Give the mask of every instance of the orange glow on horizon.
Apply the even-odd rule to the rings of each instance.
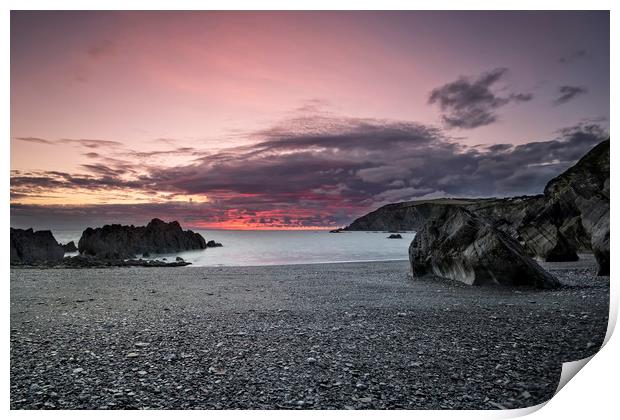
[[[210,222],[194,224],[187,224],[187,228],[197,230],[249,230],[289,230],[293,231],[297,230],[302,231],[308,231],[317,230],[315,231],[331,230],[336,228],[336,226],[291,226],[255,224],[239,221],[234,222]]]

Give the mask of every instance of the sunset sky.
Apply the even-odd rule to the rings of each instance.
[[[143,223],[154,217],[180,221],[184,226],[226,228],[322,228],[346,225],[357,217],[386,203],[424,198],[500,196],[540,193],[547,181],[571,165],[588,150],[609,135],[609,12],[62,12],[11,12],[11,225],[17,227],[82,227],[111,223]]]

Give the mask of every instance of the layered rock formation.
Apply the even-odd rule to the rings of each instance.
[[[598,145],[587,154],[575,165],[559,176],[550,181],[545,188],[545,195],[548,199],[548,207],[557,213],[574,215],[572,219],[565,217],[555,221],[559,232],[569,232],[568,239],[573,239],[575,247],[587,245],[593,251],[599,265],[599,275],[609,275],[609,254],[610,222],[609,218],[610,204],[610,141],[608,140]],[[578,235],[571,234],[578,231]]]
[[[471,285],[529,286],[540,288],[551,288],[559,285],[558,281],[528,256],[524,248],[508,234],[498,229],[487,219],[459,206],[442,206],[419,229],[410,246],[409,251],[412,273],[414,277],[423,277],[427,275],[433,275],[458,281]]]
[[[61,261],[64,255],[64,250],[55,239],[49,230],[35,232],[32,228],[25,230],[10,228],[10,260],[11,264],[28,264],[51,263]]]
[[[548,183],[542,195],[496,199],[443,199],[408,202],[387,205],[354,221],[346,230],[420,230],[426,221],[441,213],[445,207],[461,207],[486,218],[497,228],[509,234],[523,245],[529,255],[543,261],[573,261],[578,259],[577,252],[593,252],[599,264],[599,273],[607,276],[609,272],[609,139],[599,144],[589,152],[575,165]]]
[[[154,219],[145,227],[126,226],[118,225],[106,225],[101,228],[89,228],[84,231],[78,243],[78,249],[81,254],[93,256],[103,259],[133,258],[136,254],[155,253],[170,253],[188,250],[204,249],[208,246],[201,235],[190,230],[183,231],[178,221],[167,223],[159,219]]]
[[[525,245],[532,254],[546,261],[556,261],[577,260],[576,251],[593,251],[599,264],[599,273],[609,273],[609,140],[599,144],[589,152],[576,164],[547,184],[544,193],[545,200],[543,206],[531,212],[521,223],[518,230]]]

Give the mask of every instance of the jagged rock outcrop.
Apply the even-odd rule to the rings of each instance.
[[[75,244],[74,241],[71,241],[66,244],[60,244],[62,247],[65,253],[68,252],[77,252],[78,250],[78,249]]]
[[[207,244],[201,235],[190,230],[183,231],[178,221],[167,223],[159,219],[154,219],[145,226],[139,226],[106,225],[101,228],[87,228],[83,233],[78,244],[78,249],[81,254],[93,256],[103,259],[133,258],[136,254],[155,253],[170,253],[188,250],[205,249]]]
[[[190,265],[191,263],[178,258],[174,262],[170,262],[162,260],[147,260],[140,258],[141,259],[107,258],[101,258],[84,255],[78,255],[76,256],[63,258],[59,263],[51,264],[46,264],[44,268],[95,268],[118,267],[180,267]]]
[[[217,242],[213,240],[209,240],[206,244],[206,247],[209,248],[221,247],[223,246],[222,244]]]
[[[402,239],[402,235],[398,234],[391,234],[386,238],[391,239]]]
[[[517,286],[527,286],[541,288],[554,288],[560,283],[528,256],[524,248],[508,234],[496,228],[491,221],[459,206],[443,206],[419,228],[409,248],[409,252],[412,274],[415,278],[433,275],[462,282],[469,285],[483,286],[488,285]]]
[[[11,264],[34,264],[46,262],[56,262],[62,260],[64,253],[63,247],[59,245],[49,230],[39,231],[34,232],[31,228],[26,230],[10,228],[10,260]]]

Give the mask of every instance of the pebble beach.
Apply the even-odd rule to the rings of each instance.
[[[408,275],[407,261],[241,267],[117,268],[89,269],[11,269],[11,409],[495,409],[529,407],[552,398],[558,384],[562,363],[591,356],[600,348],[608,326],[609,277],[596,277],[596,262],[588,254],[578,262],[543,264],[564,286],[555,290],[483,288],[436,280],[415,281]]]

